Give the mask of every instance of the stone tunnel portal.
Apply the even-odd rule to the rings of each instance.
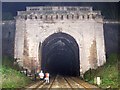
[[[71,76],[77,76],[81,73],[79,73],[80,69],[79,51],[79,47],[75,39],[71,36],[65,33],[59,32],[60,33],[55,33],[46,38],[42,44],[42,51],[41,55],[42,57],[41,64],[41,68],[44,72],[48,72],[52,74],[57,74]]]

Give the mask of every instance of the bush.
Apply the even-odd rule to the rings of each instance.
[[[21,88],[25,86],[30,83],[31,83],[31,82],[30,78],[26,76],[18,71],[17,71],[16,67],[17,67],[19,66],[15,66],[13,65],[14,59],[10,57],[3,57],[2,65],[3,65],[1,69],[0,67],[0,73],[2,73],[2,88]]]
[[[100,77],[101,77],[102,82],[100,86],[98,87],[105,88],[109,87],[114,88],[118,88],[118,55],[116,54],[111,54],[108,59],[105,65],[100,67],[95,70],[89,70],[86,72],[84,76],[86,81],[88,81],[90,83],[94,84],[94,78],[99,76]]]
[[[2,59],[2,65],[7,67],[11,67],[12,69],[13,65],[14,59],[13,57],[3,56]]]
[[[30,78],[25,76],[24,74],[20,73],[20,72],[10,68],[3,66],[0,70],[1,73],[2,71],[2,88],[19,88],[23,87],[31,82]]]

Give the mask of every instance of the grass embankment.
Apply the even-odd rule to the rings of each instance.
[[[18,66],[13,66],[13,59],[11,58],[5,57],[4,56],[2,61],[3,61],[2,65],[3,64],[2,68],[0,68],[0,72],[2,72],[2,88],[21,88],[29,84],[30,82],[31,84],[31,81],[29,77],[28,77],[16,70],[17,67],[18,69]]]
[[[94,84],[94,78],[99,76],[101,79],[101,83],[99,87],[104,88],[118,88],[119,82],[118,81],[118,77],[120,77],[120,75],[118,75],[118,55],[116,54],[111,54],[108,59],[105,65],[98,68],[99,69],[94,70],[90,70],[85,73],[85,80],[89,82],[90,83]]]

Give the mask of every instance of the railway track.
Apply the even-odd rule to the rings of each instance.
[[[54,88],[64,88],[62,89],[66,88],[67,89],[68,88],[70,90],[78,89],[87,90],[101,90],[99,88],[84,81],[79,79],[78,77],[64,77],[60,75],[56,75],[58,76],[54,76],[50,78],[50,83],[48,84],[46,84],[44,80],[42,81],[38,81],[40,82],[35,83],[29,87],[25,87],[27,88],[24,90],[29,90],[30,87],[32,90],[38,90],[43,88],[44,89],[50,90]]]

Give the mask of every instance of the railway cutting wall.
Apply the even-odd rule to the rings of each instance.
[[[16,12],[19,14],[16,16],[15,27],[16,27],[15,32],[14,54],[14,58],[18,61],[19,65],[27,69],[30,73],[33,69],[33,68],[37,67],[41,68],[41,53],[42,53],[39,47],[43,43],[46,38],[55,33],[59,33],[60,32],[68,34],[75,39],[78,45],[79,49],[79,54],[80,66],[79,64],[80,69],[80,73],[85,73],[88,69],[92,68],[93,69],[97,68],[97,67],[102,65],[106,62],[105,51],[104,35],[103,20],[102,16],[100,11],[93,11],[92,7],[28,7],[27,6],[26,11],[20,11]]]

